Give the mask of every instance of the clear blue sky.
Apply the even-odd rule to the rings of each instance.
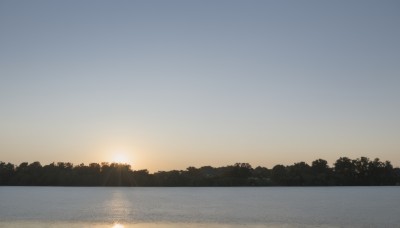
[[[111,161],[116,154],[123,154],[135,168],[147,168],[153,171],[207,165],[219,166],[242,162],[271,167],[276,164],[289,164],[323,158],[333,163],[339,156],[381,158],[400,166],[400,1],[40,1],[3,1],[0,6],[0,160],[16,163],[38,161],[45,164],[54,161],[89,162]]]

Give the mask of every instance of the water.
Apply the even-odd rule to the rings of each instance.
[[[0,187],[0,227],[110,227],[119,228],[126,227],[214,227],[218,228],[227,227],[400,227],[400,187],[278,187],[198,188],[119,188],[106,187],[102,188],[68,187]]]

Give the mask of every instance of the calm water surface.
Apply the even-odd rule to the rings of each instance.
[[[400,227],[400,187],[272,187],[264,188],[258,187],[220,188],[128,188],[42,187],[0,187],[0,227],[112,227],[116,228],[129,227],[214,227],[218,228],[225,227]]]

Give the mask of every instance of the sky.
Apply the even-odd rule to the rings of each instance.
[[[301,161],[309,163],[319,158],[326,159],[331,165],[340,157],[357,158],[363,156],[391,161],[397,167],[400,162],[400,1],[163,1],[42,1],[12,1],[0,0],[0,161],[15,163],[39,161],[43,164],[62,161],[75,163],[126,161],[135,169],[163,170],[184,169],[190,166],[227,166],[241,161],[270,168],[277,164],[289,165]]]

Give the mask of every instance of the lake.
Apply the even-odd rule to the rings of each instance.
[[[213,227],[217,228],[228,227],[400,227],[400,187],[234,187],[230,188],[220,187],[190,187],[182,188],[158,187],[154,188],[136,187],[0,187],[0,227],[111,227],[116,228],[141,227]]]

